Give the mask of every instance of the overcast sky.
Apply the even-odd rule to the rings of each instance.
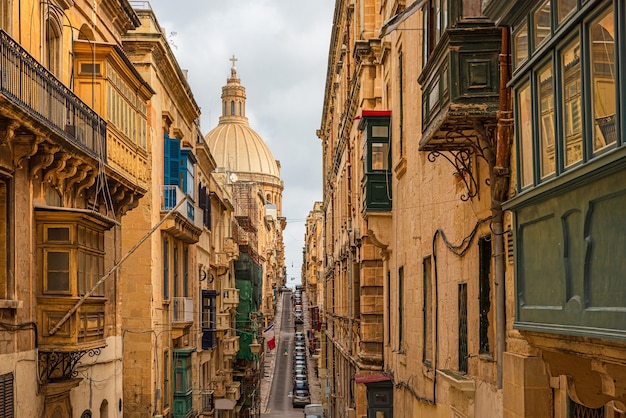
[[[188,70],[188,80],[197,103],[202,110],[201,125],[204,136],[216,126],[221,112],[221,90],[230,74],[231,62],[229,58],[235,54],[238,77],[246,90],[246,112],[250,125],[266,142],[274,156],[281,164],[281,176],[285,185],[283,196],[283,216],[287,218],[287,227],[284,233],[288,285],[300,282],[305,220],[315,201],[322,201],[321,144],[315,132],[320,128],[328,53],[335,0],[149,0],[160,25],[164,28],[181,69]]]

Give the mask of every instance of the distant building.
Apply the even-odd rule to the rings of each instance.
[[[230,76],[222,90],[222,114],[217,125],[204,137],[216,162],[216,177],[220,183],[231,195],[234,213],[230,237],[238,247],[239,255],[234,264],[234,274],[235,284],[240,296],[235,322],[240,343],[234,371],[237,380],[241,385],[242,396],[237,405],[241,417],[260,415],[260,396],[259,383],[263,367],[264,349],[259,356],[256,344],[263,343],[261,330],[273,320],[278,291],[285,283],[284,247],[282,232],[286,226],[286,220],[282,215],[282,193],[284,186],[280,176],[280,166],[263,140],[249,125],[246,115],[246,90],[240,83],[235,65],[236,60],[233,56]]]

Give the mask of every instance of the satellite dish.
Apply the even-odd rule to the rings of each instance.
[[[230,181],[234,183],[237,182],[238,178],[237,174],[235,173],[231,173],[229,177]]]

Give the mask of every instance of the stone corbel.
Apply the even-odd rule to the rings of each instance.
[[[82,181],[78,182],[77,186],[76,197],[79,197],[84,190],[92,186],[95,182],[98,175],[98,170],[95,168],[90,171]]]
[[[15,129],[17,129],[17,123],[11,123],[8,128],[7,137],[10,137],[8,143],[13,153],[13,163],[16,168],[23,168],[23,161],[30,158],[38,152],[40,144],[44,142],[44,137],[42,136],[31,134],[25,134],[15,133]]]
[[[38,148],[36,155],[31,157],[31,177],[34,178],[38,176],[40,171],[43,171],[53,163],[55,158],[55,153],[60,150],[60,146],[47,143],[42,143]],[[23,158],[22,156],[20,160]]]
[[[54,163],[50,165],[47,169],[43,179],[44,182],[51,183],[56,179],[57,187],[59,182],[58,177],[63,171],[67,165],[67,161],[72,157],[71,154],[64,152],[60,152],[55,155],[55,159]]]
[[[69,192],[76,184],[84,180],[93,168],[93,167],[87,164],[83,164],[76,167],[76,174],[69,177],[65,185],[65,190]]]

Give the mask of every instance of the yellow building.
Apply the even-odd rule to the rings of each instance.
[[[124,35],[124,48],[134,65],[155,91],[148,108],[149,120],[151,187],[136,211],[124,224],[124,245],[130,248],[145,236],[147,240],[134,254],[124,269],[130,279],[123,285],[124,382],[125,416],[154,416],[188,417],[191,412],[213,417],[216,409],[232,409],[240,396],[240,383],[233,379],[233,361],[239,347],[239,337],[234,334],[234,317],[239,298],[234,283],[232,264],[238,255],[238,249],[230,237],[234,210],[231,197],[214,175],[216,164],[201,134],[198,122],[200,111],[184,73],[180,68],[154,14],[147,3],[140,3],[136,11],[142,25]]]
[[[0,88],[0,268],[0,314],[1,318],[0,372],[2,405],[7,416],[118,416],[122,398],[122,336],[120,283],[125,279],[117,267],[123,259],[121,221],[147,191],[146,106],[152,92],[121,51],[121,35],[140,24],[128,1],[58,1],[42,2],[31,1],[3,1],[0,5],[0,38],[2,54]]]
[[[480,1],[440,0],[414,2],[359,0],[336,2],[321,128],[318,133],[323,147],[325,228],[323,280],[326,286],[323,316],[326,328],[322,362],[324,381],[330,389],[326,400],[329,417],[383,416],[388,417],[467,417],[502,416],[501,375],[505,333],[504,298],[503,285],[505,264],[501,203],[508,192],[508,183],[497,174],[508,172],[508,154],[496,163],[500,83],[498,57],[501,49],[500,30],[482,14]],[[503,127],[503,142],[510,141]]]

